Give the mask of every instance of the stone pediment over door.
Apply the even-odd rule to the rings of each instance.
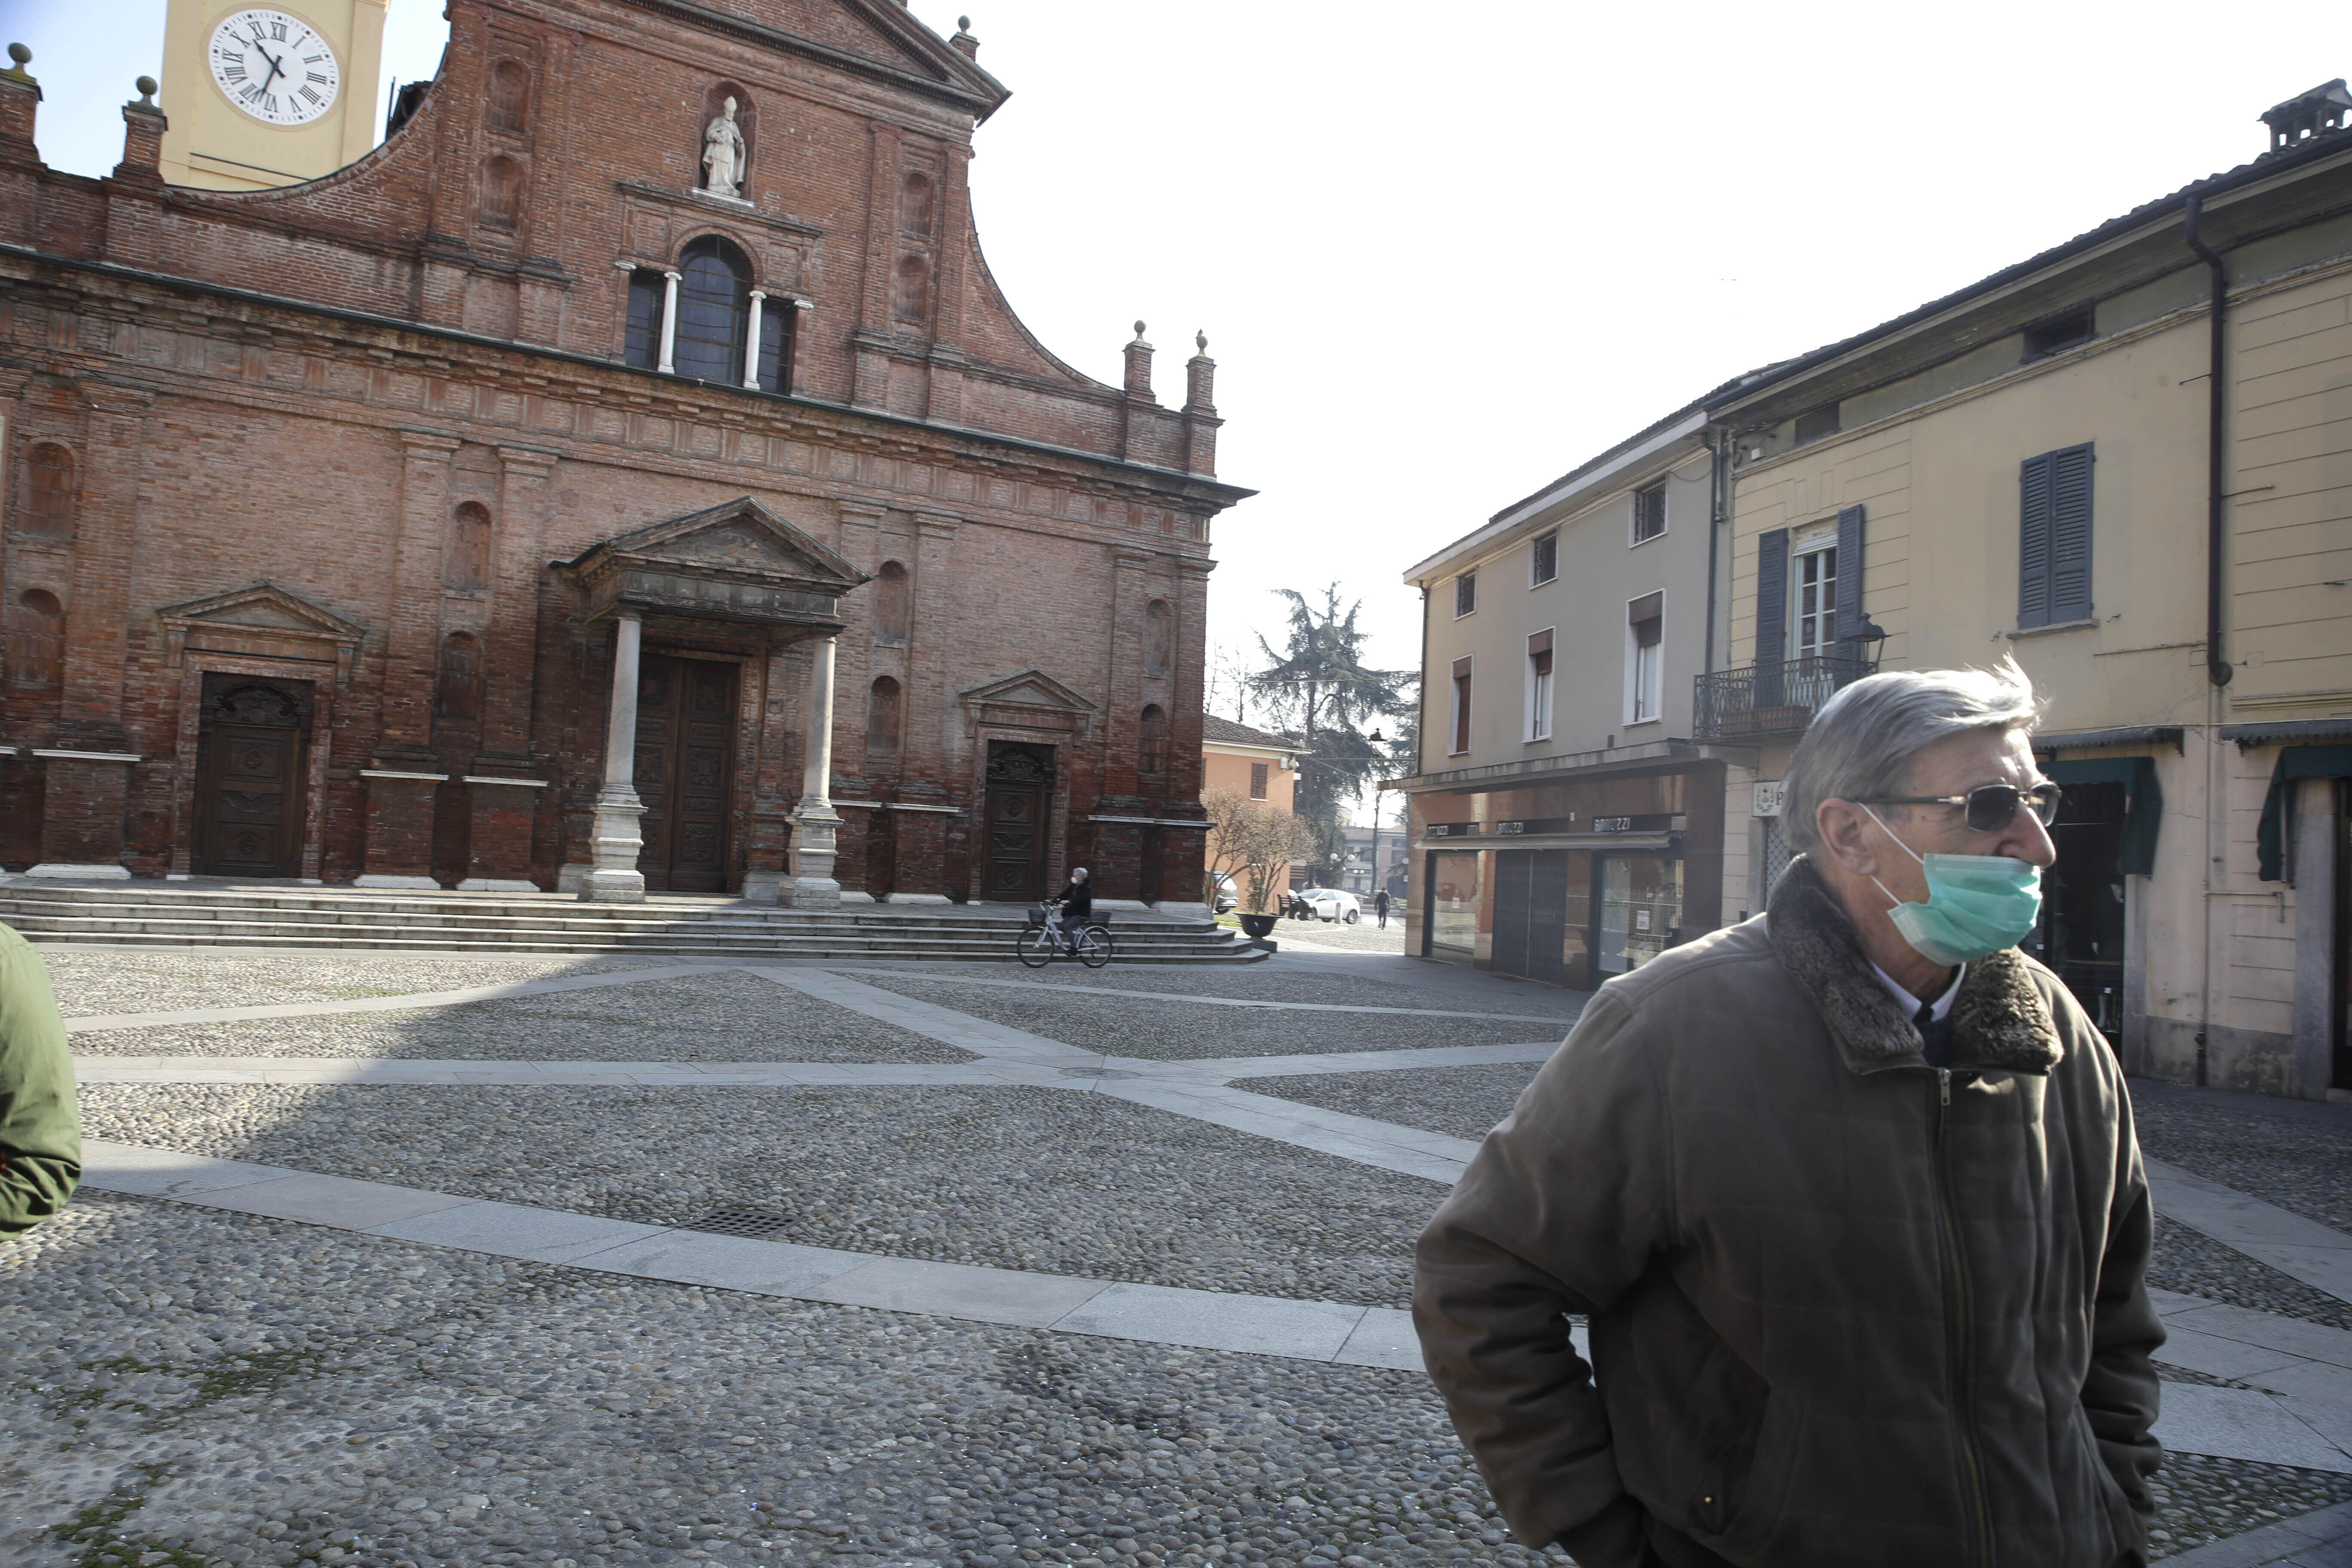
[[[968,732],[983,724],[1066,732],[1083,740],[1098,709],[1070,688],[1034,668],[962,690],[960,694],[964,708]]]
[[[837,633],[839,597],[867,579],[835,552],[747,496],[719,506],[647,526],[599,543],[558,568],[574,583],[583,617],[593,619],[625,607],[648,614]]]
[[[283,587],[265,581],[245,588],[161,607],[156,613],[165,630],[167,666],[179,668],[189,650],[307,662],[333,668],[338,684],[348,684],[365,628]]]

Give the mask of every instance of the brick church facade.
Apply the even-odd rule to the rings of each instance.
[[[156,172],[162,111],[127,105],[124,162],[103,181],[47,170],[34,150],[37,79],[0,71],[0,398],[6,528],[0,584],[0,866],[56,875],[282,877],[393,887],[542,888],[625,900],[667,888],[800,903],[1031,898],[1084,863],[1105,898],[1191,903],[1201,888],[1201,680],[1211,520],[1249,493],[1215,480],[1212,362],[1192,358],[1181,410],[1156,402],[1140,328],[1117,388],[1054,359],[1015,319],[980,255],[966,193],[973,129],[1006,99],[966,33],[942,41],[891,0],[451,0],[452,38],[438,79],[381,148],[329,178],[236,195],[163,185]]]

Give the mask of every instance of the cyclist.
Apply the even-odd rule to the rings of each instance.
[[[1091,889],[1087,868],[1080,867],[1072,868],[1069,883],[1048,902],[1047,920],[1065,949],[1075,953],[1077,932],[1088,923],[1091,916]]]

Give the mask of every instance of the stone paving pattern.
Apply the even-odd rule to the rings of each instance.
[[[1410,1306],[1411,1242],[1444,1194],[1434,1184],[1088,1093],[1038,1089],[684,1089],[84,1085],[85,1135],[662,1226],[687,1222],[724,1205],[748,1205],[793,1217],[778,1240],[1087,1278],[1396,1307]]]
[[[296,957],[179,952],[123,952],[48,946],[42,950],[61,1009],[70,1017],[198,1008],[337,1001],[522,984],[552,979],[669,967],[668,961],[656,958],[591,959],[526,957],[499,959],[404,957],[343,953]]]
[[[868,973],[856,976],[871,985],[1075,1046],[1112,1055],[1168,1061],[1460,1045],[1528,1043],[1550,1039],[1549,1026],[1508,1019],[1430,1018],[1376,1014],[1320,1013],[1255,1008],[1193,1008],[1160,1001],[961,986],[950,981]],[[1419,1006],[1444,1005],[1423,997]]]
[[[746,973],[720,972],[635,984],[424,1009],[129,1028],[75,1036],[75,1050],[94,1056],[358,1057],[452,1059],[702,1060],[957,1063],[971,1060],[970,1053],[800,994]]]
[[[2352,1232],[2352,1141],[2340,1127],[2166,1095],[2145,1095],[2135,1098],[2136,1124],[2146,1153],[2339,1230]]]
[[[358,1568],[637,1568],[674,1563],[966,1568],[1013,1561],[1091,1565],[1535,1563],[1505,1538],[1425,1380],[1417,1374],[1142,1344],[642,1281],[89,1191],[61,1218],[0,1251],[0,1417],[19,1438],[1,1465],[0,1562],[29,1568],[341,1562]],[[1025,1089],[277,1088],[121,1084],[87,1089],[92,1134],[595,1213],[667,1220],[746,1200],[794,1216],[783,1238],[877,1253],[1381,1305],[1401,1303],[1411,1240],[1442,1187],[1100,1096]],[[439,1009],[82,1035],[84,1053],[194,1054],[555,1059],[967,1061],[966,1054],[748,975],[719,974]],[[1535,987],[1466,989],[1460,975],[1382,983],[1370,957],[1339,956],[1228,973],[1150,970],[985,972],[1013,985],[956,985],[956,971],[856,977],[946,1005],[1086,1047],[1151,1055],[1118,1033],[1155,1014],[1180,1059],[1303,1052],[1307,1030],[1348,1049],[1553,1038],[1549,1025],[1202,1007],[1118,994],[1181,989],[1261,1000],[1552,1015],[1562,1033],[1583,998]],[[229,973],[216,957],[82,953],[56,955],[74,1012],[338,999],[624,970],[637,963],[270,958]],[[1532,1064],[1251,1079],[1250,1091],[1469,1139],[1507,1110]],[[2352,1477],[2177,1454],[2165,1470],[2159,1557],[2352,1497]],[[2144,1119],[2152,1153],[2315,1218],[2333,1200],[2296,1163],[2341,1157],[2339,1144],[2193,1114]],[[2344,1303],[2162,1220],[2158,1284],[2347,1328]]]
[[[1314,966],[1255,965],[1245,968],[1182,970],[1159,966],[1112,966],[1091,973],[1077,965],[1058,963],[1035,972],[1007,965],[841,965],[839,972],[875,984],[890,976],[942,983],[971,979],[990,984],[966,985],[956,994],[966,998],[1022,984],[1043,989],[1210,996],[1265,1002],[1446,1010],[1558,1017],[1561,1036],[1582,1010],[1583,994],[1531,984],[1496,988],[1465,982],[1488,978],[1449,970],[1412,984],[1375,977],[1369,964],[1343,960]],[[1204,1009],[1222,1017],[1229,1009]]]

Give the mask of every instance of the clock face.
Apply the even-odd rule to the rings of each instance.
[[[234,104],[250,117],[276,126],[299,126],[316,120],[333,105],[340,89],[340,69],[331,47],[309,26],[282,12],[264,7],[234,12],[218,23],[208,47],[206,61],[217,85]]]

